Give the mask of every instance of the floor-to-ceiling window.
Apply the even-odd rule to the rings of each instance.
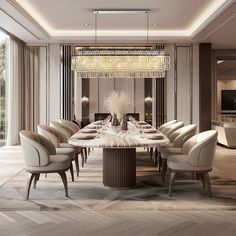
[[[8,68],[8,47],[9,37],[3,33],[1,31],[0,33],[0,146],[4,145],[5,143],[7,127],[7,114],[6,110],[7,98],[7,88]]]

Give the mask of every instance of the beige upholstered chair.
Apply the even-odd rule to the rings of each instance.
[[[161,132],[167,136],[169,139],[173,133],[178,129],[184,126],[184,122],[180,121],[181,122],[176,122],[164,128],[163,128]]]
[[[183,144],[190,138],[194,135],[195,135],[197,126],[194,124],[190,124],[192,125],[188,125],[176,130],[176,131],[169,136],[170,142],[168,145],[162,147],[161,146],[159,150],[161,154],[162,164],[162,169],[161,167],[162,175],[162,180],[164,181],[166,171],[167,167],[167,160],[168,156],[175,154],[181,154]]]
[[[211,187],[210,180],[208,172],[212,170],[215,153],[217,138],[217,131],[213,130],[209,130],[201,133],[194,136],[184,143],[182,150],[182,155],[170,155],[167,161],[167,165],[171,173],[170,181],[169,186],[169,194],[171,197],[173,186],[174,180],[177,173],[183,172],[188,173],[192,173],[197,175],[201,178],[204,189],[206,183],[207,190],[210,197],[211,195]]]
[[[159,131],[161,131],[170,125],[171,125],[177,122],[177,120],[173,120],[169,121],[163,124],[159,127]]]
[[[60,119],[59,122],[63,124],[63,125],[69,129],[72,129],[73,130],[73,134],[77,133],[80,129],[80,127],[71,121],[62,119]],[[84,162],[83,163],[82,161],[82,166],[84,166],[84,163],[85,161],[86,164],[88,154],[89,152],[88,153],[87,148],[81,147],[81,151],[83,152],[83,156],[86,158],[84,158]]]
[[[76,133],[71,127],[64,123],[60,122],[53,121],[51,122],[50,123],[51,128],[52,127],[62,134],[63,134],[64,137],[63,142],[64,144],[60,146],[62,147],[70,147],[73,145],[68,144],[68,139],[75,133]],[[81,154],[82,163],[82,167],[84,167],[84,163],[86,162],[87,158],[87,150],[83,148],[79,147],[73,147],[77,149],[76,153]]]
[[[37,130],[38,128],[38,133],[40,134],[49,140],[53,143],[56,149],[56,154],[67,155],[69,155],[72,162],[74,159],[75,163],[77,176],[79,176],[79,164],[77,150],[74,146],[70,145],[61,145],[60,141],[60,137],[64,135],[62,134],[54,128],[46,125],[38,125]],[[73,164],[71,168],[72,170],[72,174],[71,172],[72,177],[72,181],[74,181],[73,166]]]
[[[184,126],[184,123],[182,122],[174,122],[174,123],[163,128],[161,132],[169,138],[172,134],[173,133],[178,129]],[[160,154],[160,153],[157,149],[156,147],[155,149],[155,153],[154,164],[155,166],[159,165],[159,172],[161,171],[162,161]]]
[[[36,133],[23,130],[25,131],[20,131],[20,136],[22,148],[23,148],[25,164],[26,166],[25,168],[27,172],[31,173],[27,184],[26,193],[26,198],[29,199],[30,187],[34,178],[34,189],[41,173],[58,173],[61,177],[64,185],[65,191],[65,196],[68,197],[68,191],[67,180],[66,176],[65,171],[69,169],[71,164],[69,156],[65,155],[56,155],[56,151],[54,145],[48,140],[42,136]]]
[[[177,120],[172,120],[170,121],[169,121],[161,125],[158,129],[158,130],[162,132],[164,130],[165,133],[166,128],[171,125],[177,122]],[[157,161],[158,156],[158,152],[156,148],[155,149],[154,165],[156,166],[158,162]],[[150,148],[150,157],[152,160],[153,152],[153,148]]]
[[[73,130],[73,133],[75,133],[79,131],[80,129],[80,127],[71,121],[62,119],[59,119],[59,122],[63,124],[68,126],[69,127]]]

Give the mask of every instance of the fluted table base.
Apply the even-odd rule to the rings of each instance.
[[[136,149],[134,148],[104,148],[103,151],[103,184],[108,187],[121,189],[126,188],[132,188],[136,183]]]

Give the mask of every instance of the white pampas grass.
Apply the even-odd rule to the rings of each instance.
[[[126,114],[129,110],[130,104],[130,97],[127,92],[123,91],[119,92],[115,91],[112,91],[104,100],[104,104],[108,111],[110,111],[112,115],[117,114],[118,119],[122,118],[122,116]]]

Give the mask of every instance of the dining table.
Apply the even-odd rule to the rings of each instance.
[[[127,130],[122,130],[120,126],[112,126],[111,122],[95,121],[80,130],[68,139],[69,144],[80,147],[89,148],[101,148],[103,151],[103,182],[104,186],[117,189],[122,189],[133,188],[136,183],[136,150],[138,147],[151,148],[156,148],[158,151],[161,146],[166,145],[170,142],[168,138],[158,130],[153,127],[144,121],[128,122]]]

